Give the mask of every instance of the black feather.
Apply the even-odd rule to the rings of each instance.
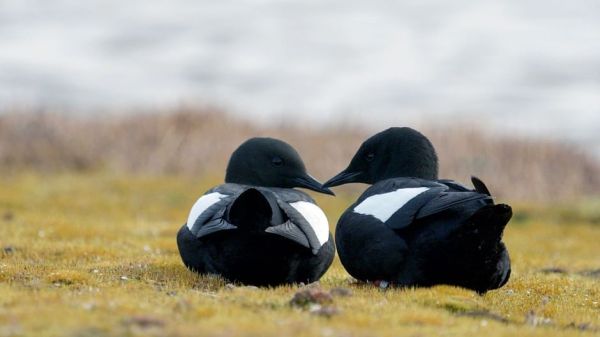
[[[474,176],[472,176],[471,179],[472,182],[474,187],[477,192],[491,196],[491,194],[489,190],[482,180]]]
[[[229,222],[241,229],[263,231],[270,226],[271,218],[273,213],[270,205],[267,199],[261,192],[254,188],[249,188],[237,197],[229,208],[228,217]]]

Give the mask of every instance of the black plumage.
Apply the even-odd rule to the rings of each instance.
[[[373,136],[363,143],[346,170],[326,182],[323,186],[335,186],[347,183],[358,182],[373,184],[341,215],[336,228],[336,245],[341,262],[350,274],[358,279],[374,281],[385,280],[401,286],[430,286],[438,284],[454,285],[472,289],[481,293],[504,286],[510,275],[510,260],[505,246],[501,239],[505,227],[512,215],[510,206],[503,204],[495,205],[488,189],[482,181],[473,177],[474,190],[454,181],[438,179],[438,161],[434,148],[427,138],[411,128],[391,128]]]
[[[323,193],[333,193],[307,174],[303,163],[296,151],[289,145],[279,140],[268,138],[252,138],[241,145],[233,154],[228,165],[225,183],[208,191],[196,202],[185,225],[179,230],[177,241],[182,260],[187,267],[199,273],[218,274],[232,281],[259,286],[273,286],[288,283],[311,282],[318,280],[326,271],[331,264],[334,256],[335,248],[325,216],[309,195],[291,187],[304,187]]]

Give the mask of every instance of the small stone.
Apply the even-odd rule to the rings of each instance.
[[[348,297],[353,295],[351,294],[353,294],[351,289],[341,287],[338,287],[331,289],[330,292],[334,297]]]
[[[318,304],[317,304],[310,306],[309,312],[314,315],[326,317],[331,317],[335,315],[339,314],[339,310],[335,307],[331,306],[322,306]]]
[[[3,213],[2,218],[4,221],[8,222],[13,220],[14,218],[14,213],[10,211],[7,211]]]
[[[572,322],[566,327],[574,328],[581,331],[596,330],[594,329],[593,329],[591,324],[589,323],[580,323],[578,324],[574,322]]]
[[[16,250],[15,247],[11,246],[7,246],[3,247],[2,251],[7,255],[13,254]]]
[[[487,324],[491,320],[503,323],[509,323],[508,318],[502,316],[498,314],[491,312],[487,310],[482,310],[479,309],[475,310],[469,310],[462,312],[455,313],[459,316],[475,317],[480,318],[487,323],[484,324]]]
[[[120,279],[124,281],[126,281],[130,279],[126,276],[121,276]]]
[[[290,301],[290,305],[297,307],[305,307],[309,306],[313,304],[320,304],[318,305],[328,304],[332,302],[333,298],[330,293],[318,288],[310,287],[312,288],[304,288],[295,293],[293,297]]]
[[[566,274],[567,272],[568,271],[563,268],[555,267],[548,267],[550,268],[545,268],[540,270],[541,273],[548,274]]]
[[[143,316],[139,315],[141,316],[134,316],[127,319],[122,322],[126,325],[131,325],[139,327],[145,329],[156,327],[163,327],[166,323],[162,320],[148,316]]]
[[[375,281],[374,284],[382,290],[386,290],[390,285],[389,281],[381,280],[379,281]]]

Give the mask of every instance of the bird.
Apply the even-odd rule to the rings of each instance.
[[[335,247],[326,215],[308,194],[294,188],[299,187],[334,196],[332,191],[308,174],[300,155],[292,146],[278,139],[256,136],[245,141],[232,153],[227,166],[224,184],[211,188],[196,201],[190,211],[186,222],[178,231],[177,244],[184,266],[198,274],[217,274],[230,281],[253,286],[275,286],[283,284],[310,283],[318,280],[331,265],[335,254]]]
[[[473,290],[481,294],[501,287],[508,281],[511,271],[509,254],[502,239],[504,229],[512,216],[511,206],[504,204],[495,204],[487,186],[478,177],[472,177],[474,190],[452,180],[438,178],[438,158],[432,143],[421,133],[409,127],[392,127],[374,135],[362,143],[350,162],[347,168],[324,183],[323,187],[331,187],[349,183],[364,183],[372,185],[341,215],[337,223],[335,238],[338,255],[344,267],[355,279],[404,287],[428,287],[441,284],[451,285]]]

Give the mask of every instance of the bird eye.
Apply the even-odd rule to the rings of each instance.
[[[366,160],[370,162],[371,161],[375,158],[375,154],[371,152],[372,153],[368,153],[365,157]]]
[[[272,160],[272,164],[275,166],[282,166],[283,162],[282,158],[278,157],[273,157]]]

